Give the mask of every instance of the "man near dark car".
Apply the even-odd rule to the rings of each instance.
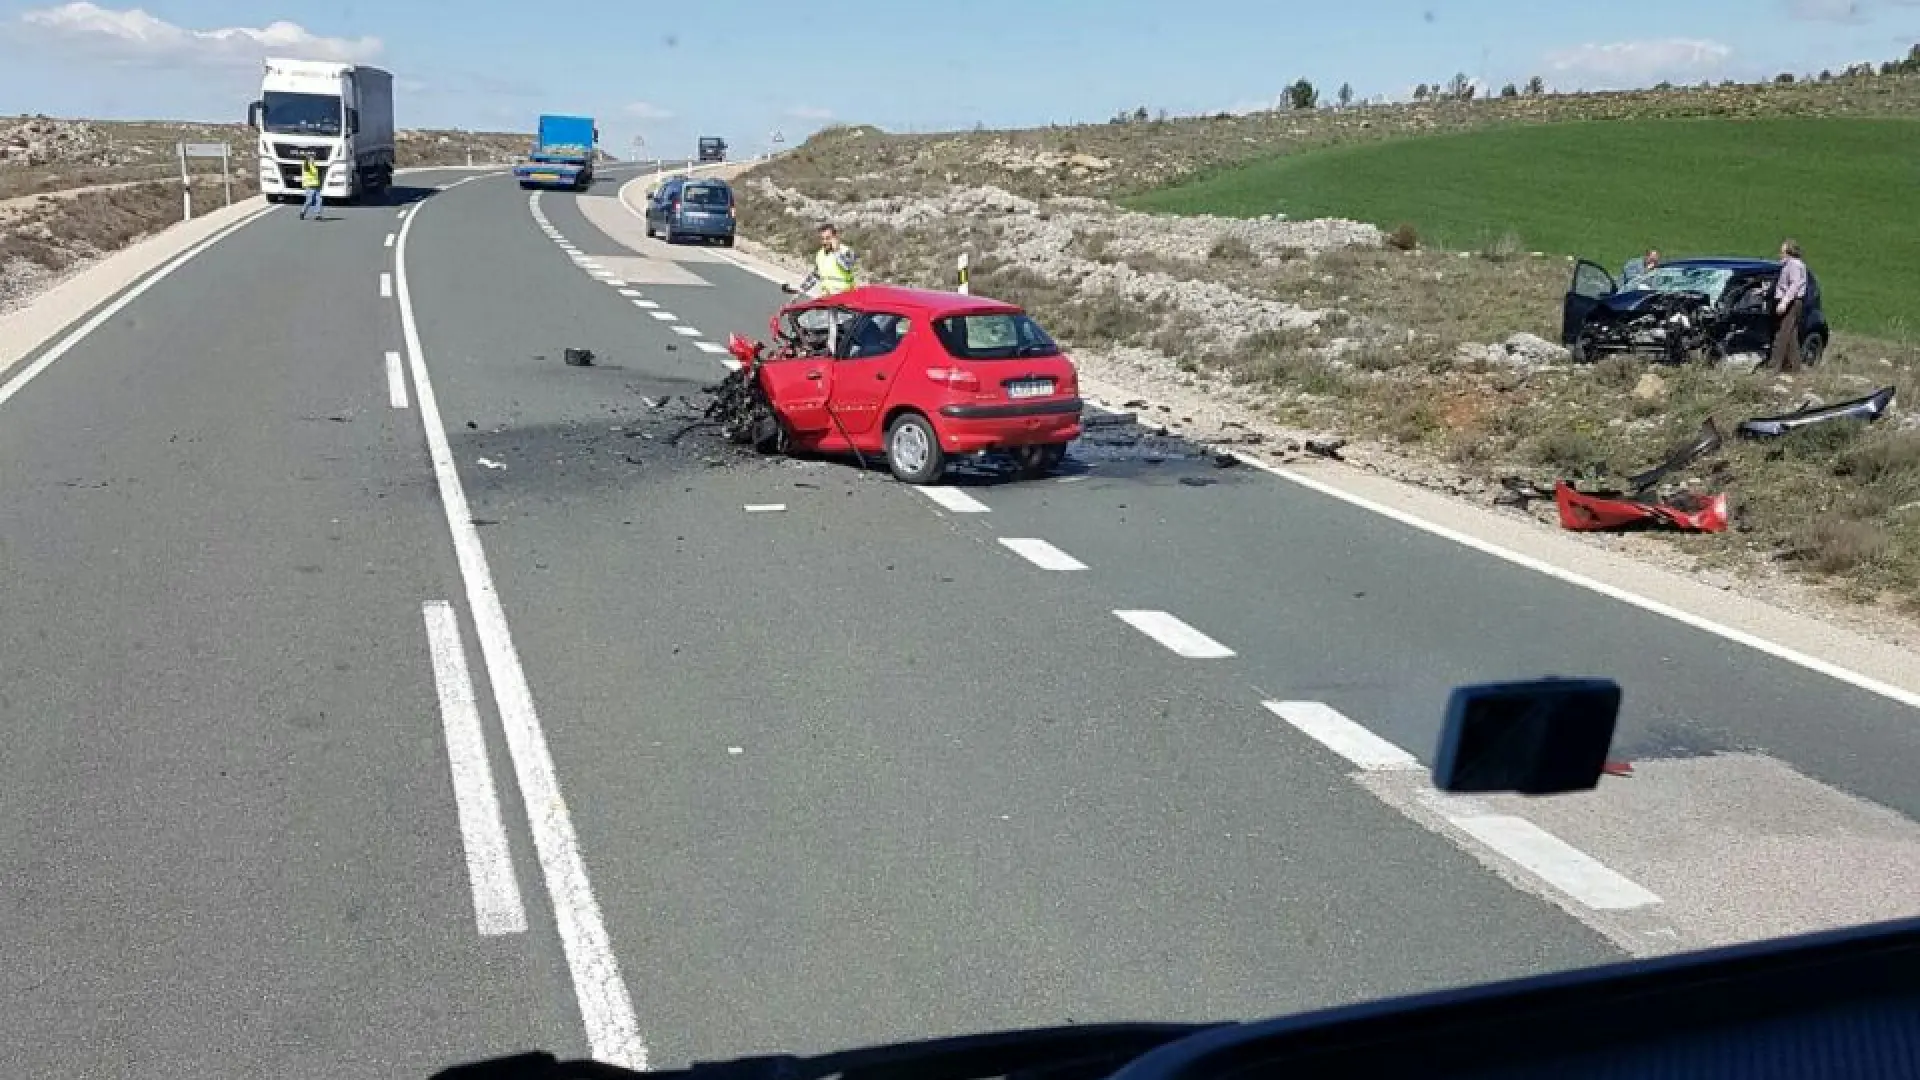
[[[1799,330],[1807,283],[1807,272],[1800,247],[1795,240],[1789,238],[1783,242],[1780,249],[1781,271],[1774,287],[1772,301],[1777,323],[1769,361],[1771,367],[1784,372],[1796,372],[1802,367]]]

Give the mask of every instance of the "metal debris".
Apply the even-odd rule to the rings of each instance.
[[[495,470],[504,470],[508,467],[503,463],[487,458],[483,457],[476,460],[477,464],[485,468]]]
[[[565,348],[563,354],[563,360],[566,365],[578,367],[591,366],[595,359],[595,355],[591,349]]]
[[[1886,386],[1872,394],[1861,398],[1826,406],[1817,405],[1810,401],[1791,413],[1771,417],[1747,419],[1736,427],[1739,434],[1749,437],[1770,437],[1783,435],[1793,430],[1839,419],[1858,419],[1870,422],[1878,418],[1890,407],[1896,392],[1895,386]]]

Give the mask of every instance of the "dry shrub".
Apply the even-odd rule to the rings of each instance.
[[[1246,264],[1257,262],[1257,256],[1250,244],[1242,238],[1234,235],[1223,235],[1217,239],[1209,251],[1208,258],[1213,261]]]
[[[1396,250],[1403,251],[1413,251],[1419,247],[1419,236],[1416,228],[1408,223],[1400,223],[1387,236],[1387,243]]]
[[[1786,553],[1787,557],[1805,563],[1818,572],[1826,574],[1846,573],[1879,558],[1888,551],[1892,540],[1881,526],[1868,521],[1823,517],[1803,527],[1795,533]]]

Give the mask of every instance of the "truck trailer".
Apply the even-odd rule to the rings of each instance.
[[[592,185],[597,154],[598,130],[592,117],[542,115],[539,119],[536,141],[526,162],[515,167],[514,173],[522,188],[561,188],[584,191]]]
[[[727,143],[720,137],[709,136],[700,138],[698,142],[698,160],[703,163],[726,161]]]
[[[265,59],[260,98],[249,106],[249,123],[258,133],[259,180],[262,193],[272,202],[304,197],[301,176],[303,163],[310,158],[321,168],[323,197],[352,202],[368,192],[384,191],[392,185],[395,161],[393,78],[389,72],[365,65],[280,58]]]

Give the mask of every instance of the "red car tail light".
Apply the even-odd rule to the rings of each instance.
[[[975,392],[980,390],[981,384],[976,374],[968,369],[956,367],[926,368],[926,375],[930,380],[955,390]]]

